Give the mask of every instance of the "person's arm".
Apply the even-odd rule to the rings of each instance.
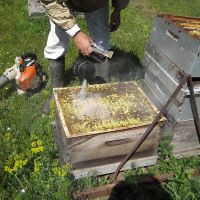
[[[52,21],[57,25],[62,28],[72,37],[76,34],[76,32],[80,31],[80,29],[76,23],[75,18],[71,11],[65,4],[61,4],[59,3],[55,0],[41,0],[41,2],[47,14]]]
[[[115,31],[119,28],[121,21],[121,10],[126,8],[130,0],[112,0],[112,5],[114,8],[114,9],[111,15],[110,20],[110,32],[114,32]]]
[[[77,48],[81,53],[85,55],[89,55],[92,51],[92,50],[91,43],[90,45],[91,40],[87,34],[83,33],[79,27],[76,23],[75,18],[70,9],[63,3],[61,4],[59,3],[55,0],[41,0],[41,2],[47,14],[52,21],[57,25],[66,31],[66,33],[72,37]]]

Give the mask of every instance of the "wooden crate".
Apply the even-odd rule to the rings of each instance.
[[[46,15],[45,12],[45,11],[40,2],[40,0],[28,0],[28,12],[30,17],[37,17]],[[83,19],[84,15],[84,14],[80,12],[76,12],[75,10],[74,15],[78,17],[82,17]]]
[[[65,109],[63,109],[59,99],[59,93],[61,92],[64,94],[68,95],[70,90],[69,88],[57,88],[59,89],[54,89],[54,93],[56,105],[56,126],[55,135],[59,150],[61,160],[63,164],[68,163],[72,165],[73,169],[73,173],[77,179],[78,178],[92,174],[98,175],[107,174],[114,172],[121,161],[124,157],[131,149],[148,127],[149,123],[135,126],[131,128],[124,128],[120,130],[113,130],[101,132],[96,132],[84,135],[82,134],[70,135],[66,120],[63,113]],[[125,165],[123,169],[129,169],[137,167],[154,165],[157,160],[157,150],[161,136],[160,127],[164,122],[160,122],[154,129],[150,135],[143,144],[138,150],[132,159]],[[145,98],[147,97],[141,91]],[[150,103],[148,99],[146,103]]]
[[[40,0],[28,0],[28,8],[29,16],[32,17],[41,16],[45,15],[45,12],[40,2]]]

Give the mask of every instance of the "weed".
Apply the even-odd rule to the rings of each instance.
[[[172,147],[171,143],[172,137],[173,134],[171,133],[167,133],[169,134],[165,134],[165,136],[161,139],[158,149],[158,158],[159,160],[163,160],[170,159],[172,156]]]

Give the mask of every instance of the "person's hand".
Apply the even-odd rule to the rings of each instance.
[[[114,10],[111,15],[110,20],[110,25],[109,26],[110,32],[113,32],[117,30],[120,25],[121,19],[120,20],[120,15],[121,11],[118,9],[114,9]]]
[[[74,42],[77,48],[80,52],[82,54],[86,56],[90,56],[89,55],[92,51],[92,49],[91,45],[92,39],[86,34],[82,32],[78,32],[80,33],[76,33],[78,34],[74,36]]]

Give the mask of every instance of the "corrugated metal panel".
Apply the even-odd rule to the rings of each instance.
[[[146,43],[144,63],[146,67],[146,72],[144,80],[144,85],[145,91],[148,97],[149,97],[156,107],[160,109],[165,103],[173,92],[181,80],[183,76],[183,72],[187,73],[191,73],[193,77],[200,77],[200,55],[199,51],[200,43],[200,36],[194,35],[189,31],[188,27],[196,26],[200,26],[200,19],[181,17],[172,16],[166,15],[161,15],[155,18],[153,29],[149,41]],[[184,121],[193,119],[189,98],[185,97],[187,96],[186,86],[179,95],[177,99],[168,109],[166,114],[171,117],[176,121]],[[200,107],[200,96],[196,93],[197,106]],[[197,90],[199,90],[200,86],[196,85]]]
[[[154,45],[167,57],[175,63],[180,67],[187,73],[193,74],[191,75],[195,77],[200,77],[200,66],[199,68],[200,60],[200,36],[195,35],[190,32],[185,28],[178,23],[177,22],[178,18],[183,20],[188,21],[188,18],[177,17],[171,18],[167,15],[162,15],[155,18],[153,28],[150,39],[150,42]],[[192,21],[198,21],[198,23],[200,23],[200,19],[195,19]],[[190,19],[192,20],[194,18],[189,18]],[[200,34],[200,29],[199,32]]]

